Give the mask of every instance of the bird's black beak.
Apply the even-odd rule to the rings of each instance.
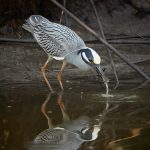
[[[99,76],[102,78],[104,83],[107,83],[108,82],[108,78],[105,76],[104,72],[101,67],[100,65],[95,65],[95,68],[98,75]]]

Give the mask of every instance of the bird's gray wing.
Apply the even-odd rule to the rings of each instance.
[[[29,24],[31,32],[34,36],[37,41],[40,45],[49,55],[59,57],[64,57],[70,53],[74,51],[76,51],[86,47],[84,41],[73,31],[67,27],[66,26],[55,23],[49,21],[45,18],[41,16],[35,15],[33,16],[31,16],[27,21],[28,25]],[[32,27],[32,31],[31,29]]]
[[[51,35],[45,30],[43,26],[39,25],[35,26],[34,30],[34,34],[33,34],[35,38],[41,47],[43,48],[46,53],[52,56],[59,57],[63,57],[65,54],[66,50],[63,45],[64,44],[60,42],[60,39],[58,42],[58,39],[54,38],[52,34]]]
[[[77,150],[81,144],[82,142],[82,141],[78,139],[74,133],[70,132],[69,131],[64,129],[65,130],[61,129],[47,129],[45,130],[38,135],[37,136],[34,140],[32,144],[31,142],[30,149],[30,150],[34,150],[35,149],[40,150],[44,149],[42,150]]]

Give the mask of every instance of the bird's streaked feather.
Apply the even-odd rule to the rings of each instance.
[[[23,25],[23,28],[27,30],[32,33],[35,38],[39,44],[44,50],[47,54],[52,56],[59,57],[64,57],[70,53],[74,51],[77,51],[86,47],[84,41],[73,31],[67,27],[66,26],[55,23],[52,22],[41,16],[37,15],[33,15],[28,19],[26,21],[27,23]]]

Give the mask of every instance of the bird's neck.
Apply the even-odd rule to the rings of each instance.
[[[65,59],[66,59],[66,61],[74,65],[80,69],[83,70],[90,70],[91,68],[89,65],[84,62],[81,56],[81,53],[75,52],[73,54],[72,52],[69,56],[68,54]]]

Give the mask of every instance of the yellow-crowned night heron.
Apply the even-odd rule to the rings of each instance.
[[[23,28],[32,33],[32,34],[38,43],[44,50],[48,55],[48,58],[46,62],[43,66],[41,70],[42,70],[42,74],[50,90],[52,91],[52,88],[46,77],[45,72],[46,67],[49,61],[53,59],[53,58],[57,60],[63,60],[63,64],[60,71],[57,76],[61,89],[63,89],[63,87],[61,79],[62,73],[67,63],[70,63],[74,65],[83,70],[85,70],[94,69],[102,78],[105,83],[107,80],[100,66],[101,59],[99,55],[92,49],[86,46],[83,40],[73,31],[67,27],[66,26],[51,22],[45,18],[41,16],[37,15],[32,15],[27,19],[25,24],[23,24]]]
[[[97,125],[90,126],[90,121],[88,117],[84,116],[81,117],[65,124],[60,124],[58,127],[52,128],[47,129],[38,134],[31,145],[30,146],[29,150],[77,150],[83,142],[92,141],[96,139],[97,139],[99,131],[100,131],[100,127]]]

